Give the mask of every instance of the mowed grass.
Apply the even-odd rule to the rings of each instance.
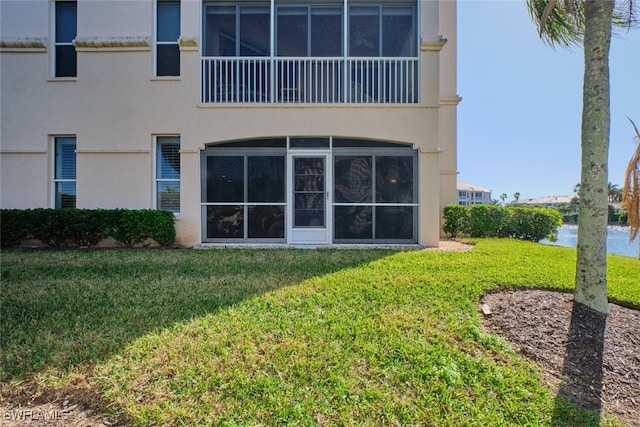
[[[61,383],[74,372],[82,372],[120,412],[137,425],[271,425],[292,423],[302,425],[577,425],[596,422],[598,415],[580,410],[559,399],[542,385],[540,372],[514,353],[502,339],[482,332],[476,304],[485,291],[501,288],[540,288],[571,291],[574,278],[575,250],[510,240],[480,240],[470,252],[393,251],[389,250],[232,250],[40,252],[3,252],[0,318],[0,347],[3,382],[14,382],[35,377],[49,384]],[[609,297],[630,306],[640,306],[640,262],[629,257],[609,256]]]

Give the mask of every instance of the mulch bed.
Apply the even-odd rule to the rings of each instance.
[[[489,293],[482,298],[481,303],[489,313],[482,316],[485,329],[502,337],[521,355],[541,367],[551,388],[561,395],[587,409],[601,410],[621,420],[629,426],[640,426],[640,311],[610,303],[610,314],[605,317],[593,316],[594,312],[579,304],[574,311],[573,294],[539,290],[520,290]]]
[[[108,404],[97,394],[96,390],[84,377],[76,376],[67,386],[60,388],[41,387],[35,380],[16,385],[12,384],[0,384],[0,426],[5,427],[33,426],[44,427],[122,427],[128,424],[126,420],[114,418],[104,414]]]

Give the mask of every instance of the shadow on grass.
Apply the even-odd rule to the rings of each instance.
[[[297,284],[312,277],[324,275],[370,262],[397,252],[392,250],[327,250],[307,251],[291,249],[226,249],[222,250],[143,250],[3,252],[0,265],[2,279],[0,289],[0,381],[25,380],[41,372],[61,373],[71,368],[86,365],[90,366],[115,354],[136,339],[155,330],[220,310],[242,301],[280,288]]]
[[[574,302],[562,373],[562,381],[555,402],[552,425],[557,426],[581,425],[586,426],[600,426],[602,410],[603,370],[603,363],[606,321],[607,316],[600,313],[582,304]],[[574,406],[568,403],[569,402],[588,411],[576,411]]]

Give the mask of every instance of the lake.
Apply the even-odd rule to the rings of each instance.
[[[638,236],[633,242],[629,242],[630,230],[628,227],[613,226],[608,226],[607,243],[607,252],[609,253],[629,256],[638,258],[639,249]],[[577,225],[568,225],[564,224],[558,230],[558,238],[556,242],[550,242],[545,239],[540,243],[569,247],[576,247],[577,241]]]

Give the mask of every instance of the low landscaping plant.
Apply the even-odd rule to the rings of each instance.
[[[51,247],[75,247],[94,246],[106,237],[112,237],[123,246],[130,247],[148,238],[153,239],[163,246],[171,245],[175,240],[175,218],[172,212],[155,210],[97,209],[48,209],[14,210],[0,210],[0,241],[3,248],[16,246],[22,240],[28,237],[32,237]]]
[[[510,235],[515,238],[537,242],[546,238],[553,242],[557,239],[557,228],[562,225],[562,215],[556,210],[551,208],[508,207],[510,228]]]
[[[512,225],[510,221],[510,212],[506,209],[502,207],[494,205],[478,204],[469,207],[469,233],[471,237],[509,237],[511,233]]]
[[[451,237],[456,237],[460,235],[464,235],[469,234],[469,209],[465,206],[453,204],[444,207],[443,214],[445,220],[443,228],[444,232]]]
[[[446,205],[443,212],[444,220],[443,231],[452,237],[464,236],[477,237],[510,237],[537,242],[546,238],[553,241],[557,236],[557,228],[562,225],[562,215],[556,210],[551,208],[529,207],[504,207],[493,205],[478,204],[470,207],[455,205]]]

